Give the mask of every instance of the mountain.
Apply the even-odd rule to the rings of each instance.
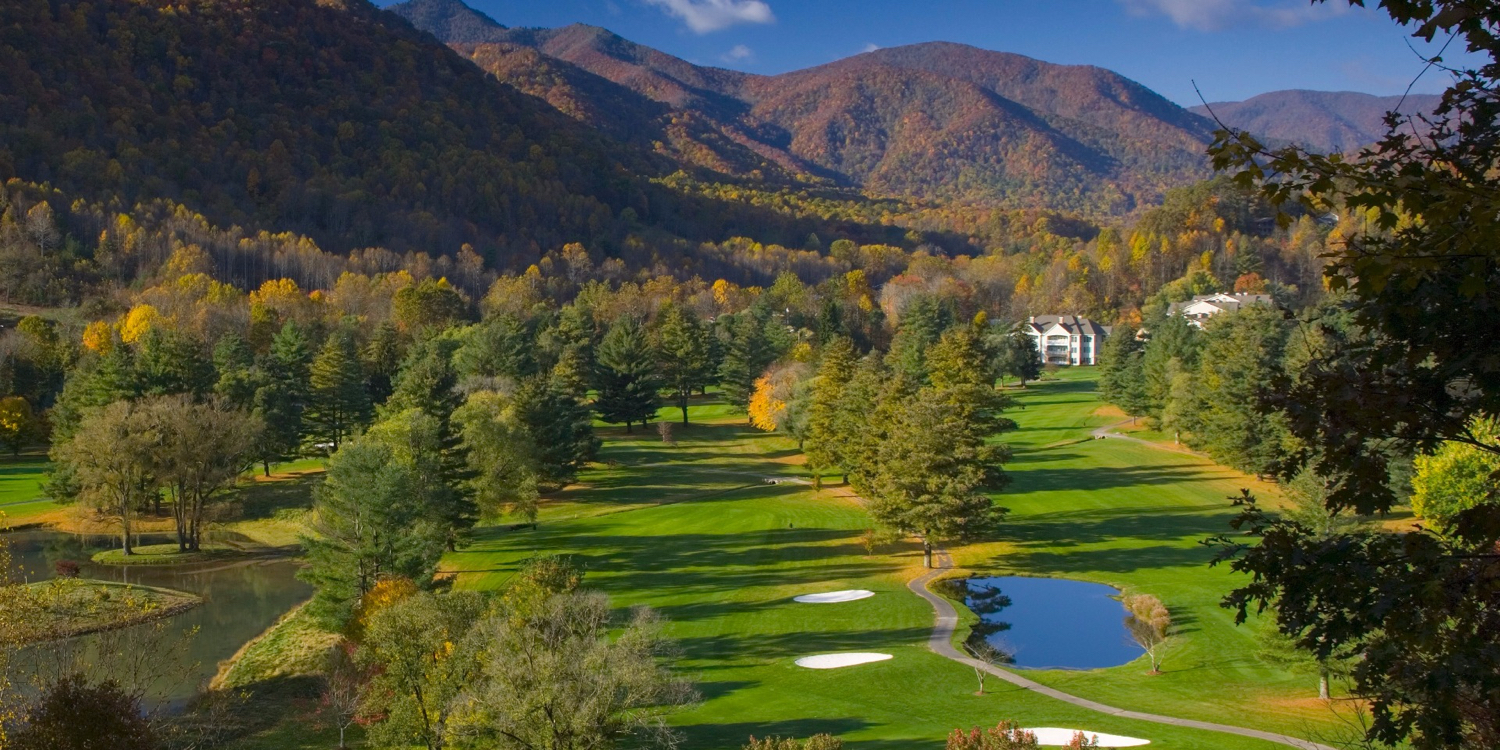
[[[6,0],[0,10],[0,176],[48,184],[70,196],[124,207],[165,199],[185,206],[219,226],[305,234],[335,252],[380,245],[393,250],[450,253],[469,242],[502,266],[518,253],[624,234],[620,213],[630,207],[644,220],[656,207],[641,185],[657,165],[645,151],[624,147],[487,75],[457,53],[362,0]],[[460,19],[447,19],[450,31],[466,29]]]
[[[453,0],[413,0],[387,8],[452,46],[500,79],[547,101],[576,119],[618,135],[627,120],[636,137],[681,163],[730,175],[853,186],[876,194],[1121,214],[1158,199],[1166,187],[1207,175],[1205,150],[1212,124],[1118,74],[1090,66],[1067,66],[955,44],[936,43],[881,50],[818,67],[777,76],[760,76],[693,64],[595,27],[576,25],[555,29],[506,28]],[[656,114],[629,93],[667,108]],[[449,30],[455,25],[466,30],[462,37]]]
[[[1241,102],[1221,102],[1191,107],[1193,112],[1206,116],[1216,116],[1226,124],[1274,142],[1293,143],[1324,152],[1352,151],[1376,142],[1386,134],[1384,120],[1386,113],[1400,106],[1403,114],[1432,113],[1441,99],[1435,95],[1407,95],[1383,97],[1354,92],[1329,92],[1302,90],[1268,92]]]

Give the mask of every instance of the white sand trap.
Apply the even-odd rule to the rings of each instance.
[[[806,657],[796,660],[797,665],[805,668],[816,669],[830,669],[883,661],[892,659],[893,655],[878,653],[841,653],[837,654],[828,654]]]
[[[819,604],[826,603],[840,603],[860,600],[874,596],[874,592],[866,590],[844,590],[840,591],[799,596],[794,598],[794,602]]]
[[[1096,733],[1085,730],[1046,727],[1044,728],[1030,728],[1023,730],[1036,736],[1039,746],[1066,746],[1072,741],[1074,734],[1081,731],[1090,739],[1097,739],[1099,748],[1114,748],[1143,746],[1150,744],[1149,740],[1106,734]]]

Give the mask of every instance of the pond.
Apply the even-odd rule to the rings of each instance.
[[[1133,640],[1125,623],[1126,613],[1118,590],[1106,585],[1065,579],[1021,577],[970,578],[967,583],[972,594],[965,600],[991,631],[984,637],[988,642],[1014,659],[1012,666],[1029,669],[1098,669],[1126,664],[1144,652]]]
[[[170,645],[165,654],[150,654],[151,702],[178,706],[206,687],[221,662],[231,657],[240,647],[263,632],[282,615],[311,596],[312,587],[296,579],[297,563],[289,560],[219,561],[187,566],[102,566],[88,561],[95,552],[119,547],[118,537],[72,535],[53,531],[33,530],[5,534],[15,564],[30,581],[51,579],[58,560],[73,560],[81,563],[81,577],[169,588],[193,593],[203,598],[203,605],[166,620],[164,630],[149,642]],[[116,634],[84,636],[70,644],[71,649],[81,649],[84,654],[125,642],[129,633],[158,626],[147,624]],[[171,538],[142,535],[139,545],[168,542]]]

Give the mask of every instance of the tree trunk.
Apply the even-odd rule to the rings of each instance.
[[[627,430],[627,434],[633,434],[633,423],[629,421],[626,422]]]
[[[1319,698],[1326,701],[1331,699],[1330,682],[1328,672],[1326,668],[1320,668],[1319,683]]]
[[[263,470],[264,476],[270,478],[271,474],[269,467],[269,459],[263,459],[262,462],[263,466]]]
[[[930,541],[924,537],[923,542],[924,566],[925,568],[929,569],[933,568],[933,549]]]
[[[689,424],[688,407],[688,397],[685,395],[680,398],[680,407],[682,414],[684,426]]]

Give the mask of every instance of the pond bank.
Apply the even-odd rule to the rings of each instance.
[[[189,593],[163,588],[87,579],[54,579],[28,585],[37,596],[37,612],[23,641],[29,644],[55,641],[134,626],[179,615],[202,604],[203,598]]]

